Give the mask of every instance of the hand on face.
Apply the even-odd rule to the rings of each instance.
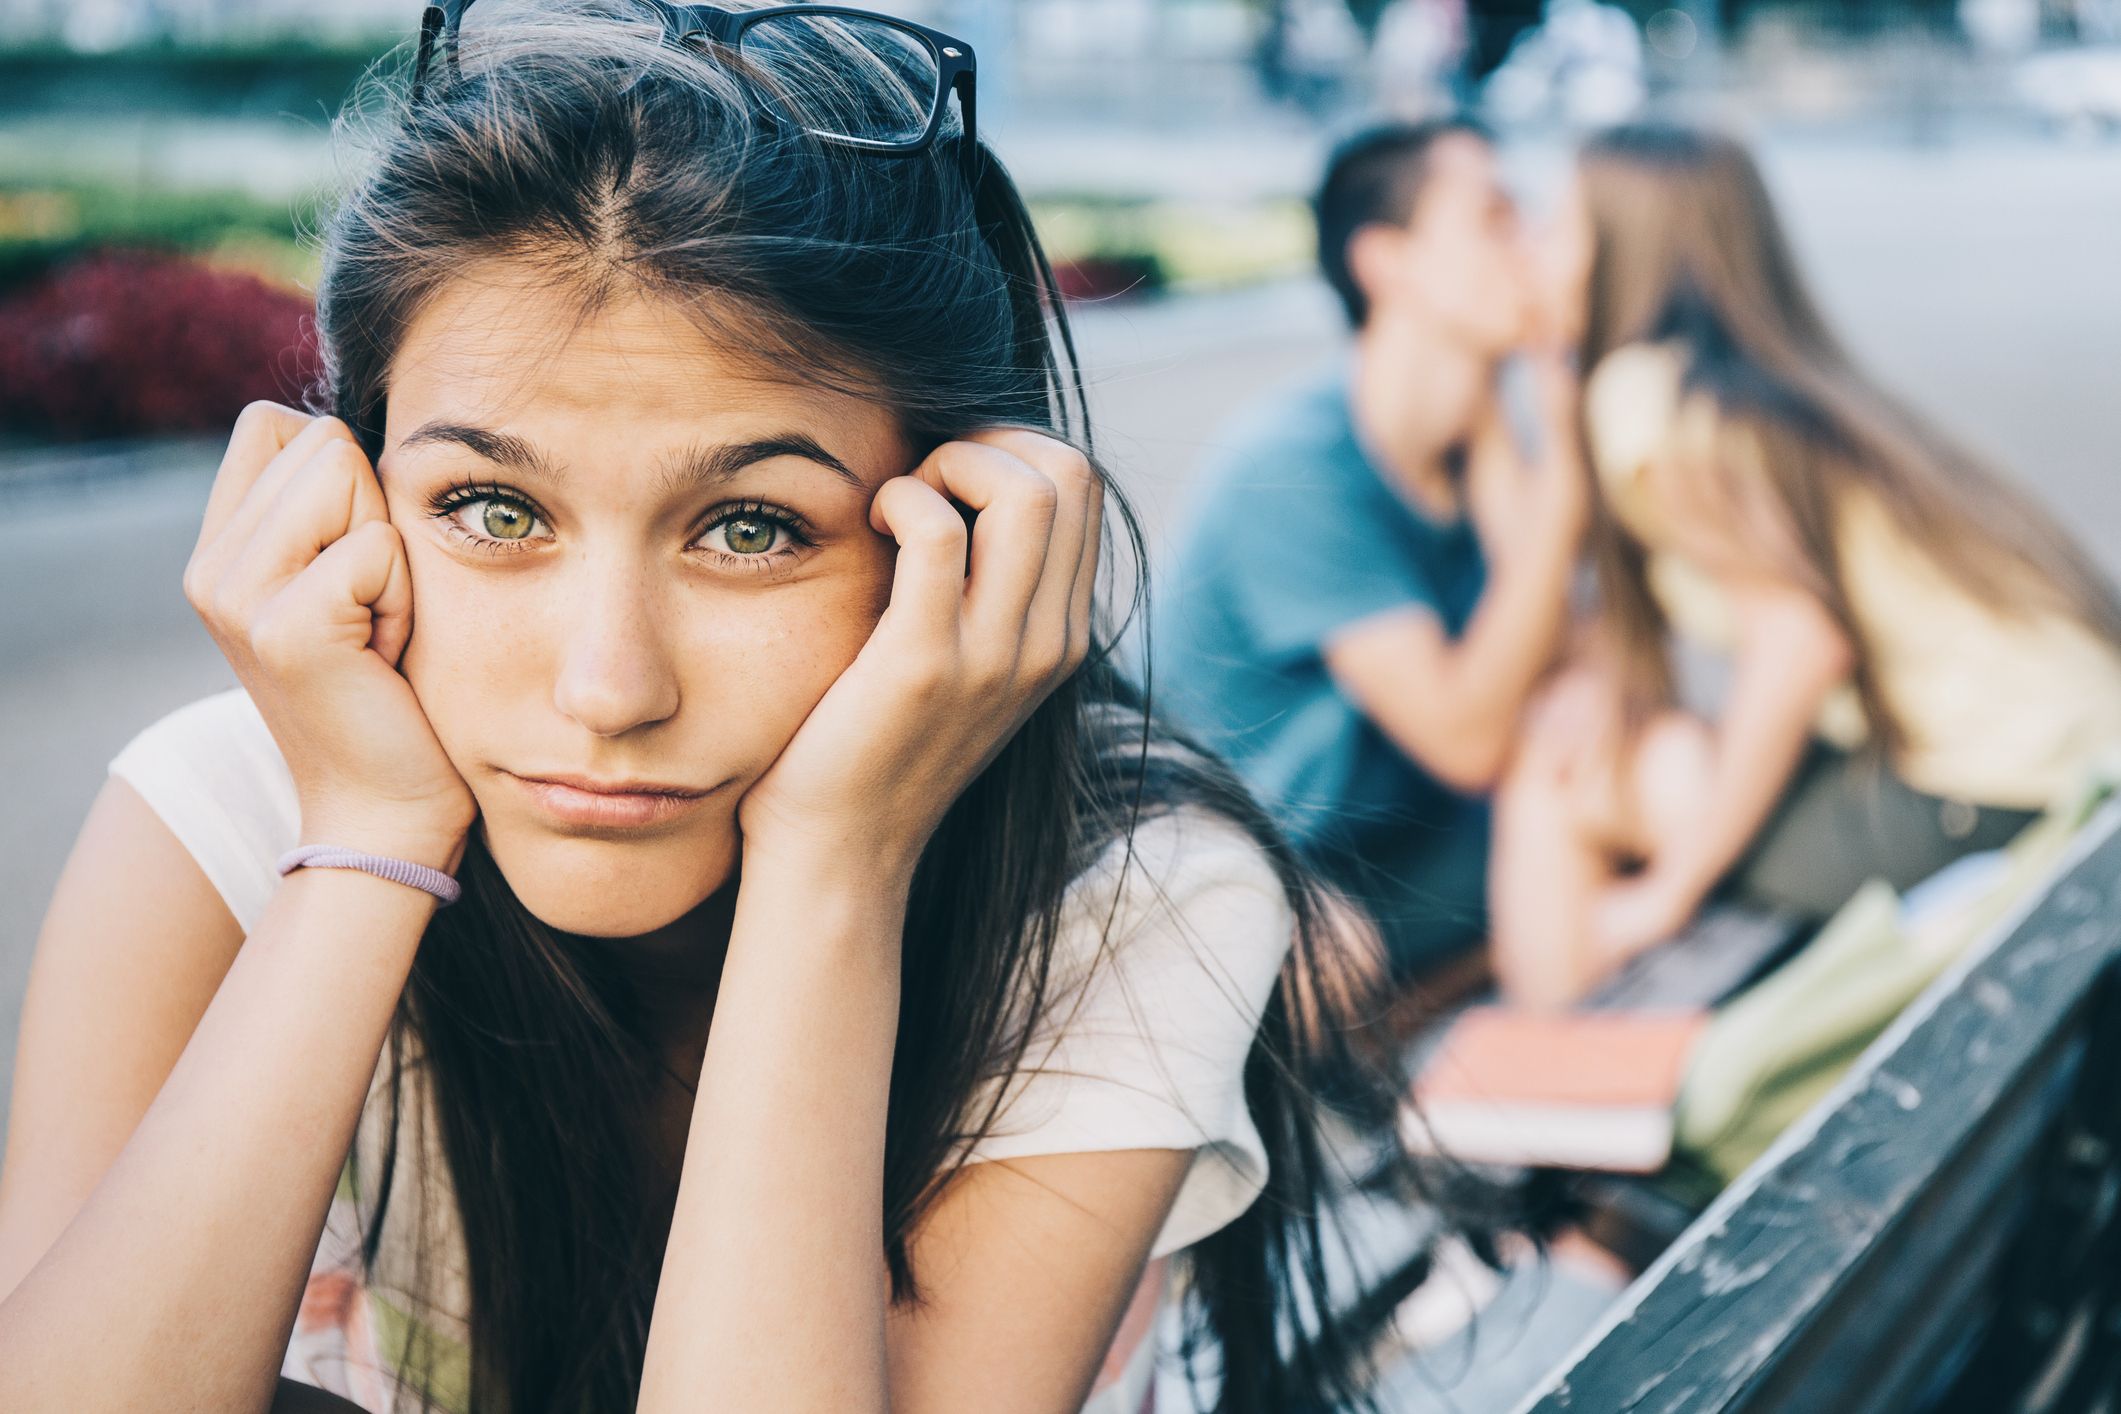
[[[738,806],[745,854],[782,853],[904,881],[943,814],[1049,693],[1080,665],[1088,651],[1101,526],[1102,485],[1087,458],[1065,443],[1035,432],[997,427],[939,446],[910,473],[882,483],[871,506],[870,523],[899,543],[890,602],[870,639]],[[977,513],[970,528],[955,501]]]
[[[294,776],[305,842],[328,842],[398,854],[438,867],[452,867],[477,810],[470,789],[449,761],[398,662],[412,631],[412,590],[403,547],[372,465],[344,422],[258,401],[241,413],[212,488],[197,543],[184,574],[184,590],[266,721]]]

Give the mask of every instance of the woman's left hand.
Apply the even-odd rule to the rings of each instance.
[[[870,639],[738,806],[747,864],[769,856],[855,870],[903,884],[947,809],[1052,690],[1080,665],[1088,651],[1101,528],[1102,483],[1084,454],[1051,436],[1014,428],[992,428],[940,446],[908,474],[883,482],[871,505],[871,524],[899,543],[890,601]],[[956,502],[977,513],[970,528]]]

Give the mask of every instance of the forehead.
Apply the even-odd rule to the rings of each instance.
[[[849,464],[891,458],[902,441],[895,419],[882,403],[780,373],[738,347],[745,321],[736,318],[722,338],[679,304],[627,289],[586,310],[580,291],[511,264],[496,262],[470,268],[429,300],[410,324],[390,366],[386,442],[392,444],[431,419],[529,429],[533,435],[599,451],[671,439],[745,435],[765,428],[831,431]]]

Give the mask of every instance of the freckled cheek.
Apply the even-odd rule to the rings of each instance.
[[[685,701],[713,721],[712,732],[738,774],[753,779],[777,757],[825,693],[855,659],[875,628],[884,604],[871,587],[852,574],[706,599],[688,615],[682,666]]]
[[[408,564],[413,590],[413,632],[399,665],[451,759],[460,763],[479,756],[480,731],[517,719],[509,707],[523,700],[538,701],[542,684],[550,685],[555,643],[542,627],[555,622],[548,605],[528,579],[515,582],[458,564],[430,548],[408,544]]]

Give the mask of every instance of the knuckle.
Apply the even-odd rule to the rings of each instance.
[[[1096,469],[1087,454],[1074,444],[1047,433],[1018,429],[1012,439],[1017,455],[1050,478],[1071,483],[1094,479]]]
[[[223,582],[212,587],[208,592],[206,606],[203,612],[210,622],[229,628],[241,628],[247,621],[247,604],[234,586]]]
[[[1054,441],[1047,468],[1049,474],[1079,483],[1099,483],[1094,463],[1081,449],[1069,443]]]
[[[334,441],[355,444],[354,434],[349,424],[336,414],[325,413],[314,416],[313,426],[320,429],[319,434]]]
[[[401,546],[398,529],[387,519],[371,519],[362,521],[351,528],[342,539],[354,542],[357,547],[366,550],[395,553]]]
[[[1071,672],[1088,658],[1091,641],[1091,635],[1088,623],[1084,622],[1070,625],[1062,665],[1062,672]]]
[[[1038,680],[1048,680],[1066,670],[1069,642],[1065,634],[1040,634],[1025,646],[1025,666],[1029,675]]]
[[[921,548],[939,553],[961,551],[966,542],[967,532],[962,518],[953,513],[941,513],[925,518],[907,534],[908,542]]]
[[[211,589],[208,571],[199,558],[195,556],[187,564],[181,580],[182,592],[187,602],[196,610],[204,610],[210,602]]]
[[[308,459],[306,470],[315,470],[335,475],[342,480],[350,480],[352,473],[365,459],[357,446],[350,441],[339,437],[333,437],[324,442]]]
[[[269,425],[286,415],[291,414],[293,410],[275,401],[268,399],[254,399],[245,405],[238,414],[235,425],[240,430],[250,430],[262,425]]]

